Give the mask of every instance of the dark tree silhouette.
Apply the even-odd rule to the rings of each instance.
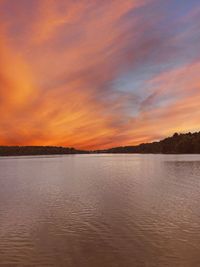
[[[14,156],[33,155],[47,155],[66,154],[79,154],[88,153],[87,151],[77,150],[73,148],[58,147],[44,146],[0,146],[0,155],[3,156]]]
[[[169,137],[158,142],[149,143],[143,144],[141,144],[137,146],[133,146],[117,147],[105,150],[100,150],[95,152],[100,153],[153,153],[174,154],[199,154],[200,152],[200,132],[192,133],[188,133],[184,134],[180,134],[176,133],[171,137]]]
[[[0,146],[0,156],[12,156],[35,155],[47,155],[66,154],[101,153],[152,153],[175,154],[200,154],[200,132],[193,133],[189,133],[184,134],[180,134],[176,133],[171,137],[166,138],[158,142],[142,144],[135,146],[116,147],[114,148],[103,150],[89,151],[77,150],[73,148],[60,147],[42,146]]]

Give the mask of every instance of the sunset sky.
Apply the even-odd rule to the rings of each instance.
[[[188,0],[7,0],[0,0],[0,145],[60,145],[86,149],[107,148],[115,146],[132,145],[157,140],[177,132],[200,131],[200,0]]]

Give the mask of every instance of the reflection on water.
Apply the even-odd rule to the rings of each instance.
[[[200,156],[192,155],[74,155],[67,156],[41,157],[0,158],[0,266],[26,266],[103,267],[128,267],[136,266],[147,267],[162,266],[191,267],[200,266]]]

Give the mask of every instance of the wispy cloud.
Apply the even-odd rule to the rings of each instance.
[[[0,129],[0,143],[12,145],[57,145],[74,146],[80,148],[99,148],[138,143],[154,140],[177,131],[195,130],[200,126],[198,102],[200,98],[199,87],[200,82],[199,75],[200,67],[199,48],[200,34],[197,26],[200,21],[197,15],[197,6],[192,0],[190,4],[178,4],[182,7],[175,13],[176,1],[139,0],[111,1],[74,1],[32,0],[28,1],[20,0],[15,2],[9,0],[0,2],[1,25],[0,30],[1,39],[0,48],[0,109],[1,114]]]

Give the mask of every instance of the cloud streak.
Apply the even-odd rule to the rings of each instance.
[[[1,37],[0,50],[0,110],[1,114],[0,129],[0,144],[5,145],[60,145],[88,149],[103,148],[122,145],[129,145],[154,140],[177,131],[192,131],[200,128],[198,101],[200,100],[199,83],[200,59],[198,54],[199,48],[200,34],[198,30],[199,18],[197,14],[195,1],[181,6],[180,10],[174,13],[175,1],[140,0],[110,1],[87,0],[83,1],[48,1],[44,0],[28,1],[20,0],[15,2],[8,0],[0,2],[1,25],[0,32]]]

